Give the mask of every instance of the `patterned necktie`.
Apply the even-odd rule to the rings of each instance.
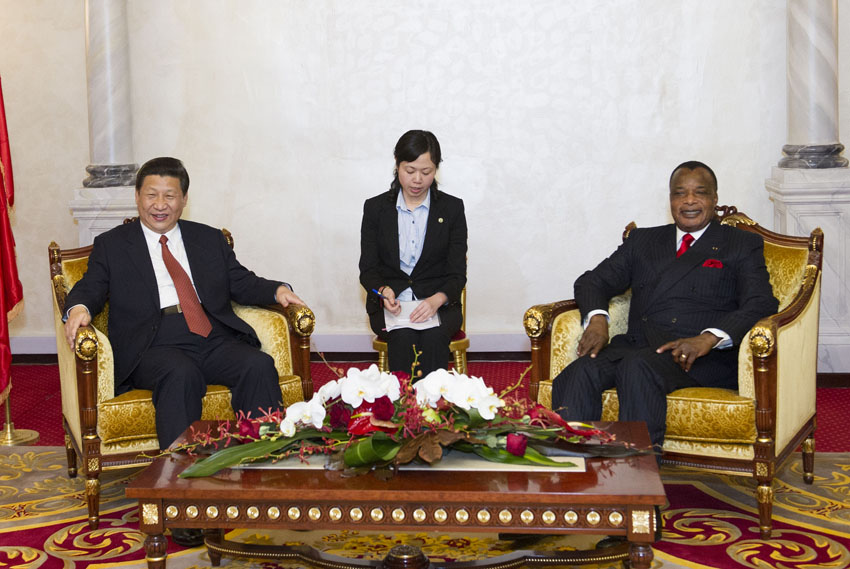
[[[687,251],[694,240],[694,238],[691,234],[687,233],[683,236],[681,244],[676,254],[677,258],[679,257]]]
[[[159,241],[162,246],[162,258],[175,287],[180,305],[188,327],[190,331],[203,337],[207,337],[212,329],[210,322],[202,308],[197,295],[186,272],[172,254],[167,246],[168,238],[163,234]]]

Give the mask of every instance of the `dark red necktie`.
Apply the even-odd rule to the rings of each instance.
[[[211,323],[204,312],[194,288],[186,272],[172,254],[167,246],[168,238],[163,234],[159,241],[162,246],[162,258],[175,287],[182,312],[190,331],[203,337],[207,337],[212,329]]]
[[[687,251],[694,240],[694,238],[691,234],[687,233],[683,236],[681,244],[676,254],[677,258],[679,257]]]

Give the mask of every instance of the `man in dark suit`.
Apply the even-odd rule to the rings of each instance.
[[[188,197],[189,177],[182,163],[174,158],[155,158],[142,166],[137,175],[135,196],[139,217],[132,223],[121,225],[95,238],[86,273],[68,295],[65,334],[72,347],[78,327],[85,325],[109,302],[108,328],[115,361],[115,395],[137,388],[152,390],[160,448],[165,449],[194,421],[201,418],[201,403],[208,384],[221,384],[231,388],[233,409],[257,416],[263,410],[278,408],[282,399],[273,358],[259,350],[260,343],[253,329],[233,312],[230,301],[250,305],[303,303],[285,283],[260,278],[240,264],[219,229],[179,219]],[[191,331],[195,318],[201,321],[200,331]],[[171,274],[175,267],[174,260],[183,273]],[[193,313],[186,304],[197,307]]]
[[[666,394],[678,389],[695,386],[737,388],[737,349],[746,333],[759,319],[776,312],[779,304],[773,295],[763,255],[763,240],[757,235],[716,222],[717,181],[712,169],[695,160],[678,165],[670,177],[670,207],[675,224],[632,230],[623,244],[608,258],[576,280],[574,294],[586,329],[576,349],[579,357],[555,378],[553,386],[553,406],[567,420],[599,420],[602,412],[602,391],[616,386],[620,406],[619,419],[625,421],[646,421],[653,444],[662,445],[666,426]],[[608,341],[608,301],[630,288],[632,292],[627,332]]]

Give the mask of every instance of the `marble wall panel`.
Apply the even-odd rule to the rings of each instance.
[[[192,178],[187,216],[234,231],[238,257],[261,274],[289,279],[317,312],[319,335],[369,335],[357,278],[358,236],[363,200],[390,185],[393,143],[407,128],[428,128],[441,139],[445,161],[439,176],[444,189],[465,199],[469,224],[469,333],[522,338],[521,315],[529,304],[572,296],[572,280],[616,247],[623,227],[631,219],[644,226],[669,222],[666,183],[673,165],[694,157],[712,164],[720,179],[720,202],[733,203],[759,221],[772,220],[772,207],[762,183],[785,143],[785,6],[772,0],[540,2],[489,1],[404,3],[319,0],[200,1],[127,0],[134,162],[166,154],[184,158]],[[13,0],[0,0],[0,59],[10,124],[20,197],[15,226],[20,256],[34,259],[32,272],[23,271],[29,304],[13,335],[52,336],[43,257],[49,234],[77,239],[68,208],[88,162],[83,1],[36,0],[23,5]],[[37,231],[19,221],[27,206],[39,210],[53,200],[57,206],[34,214],[45,221]]]

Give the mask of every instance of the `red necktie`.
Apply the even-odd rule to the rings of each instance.
[[[159,241],[162,246],[162,258],[175,287],[180,305],[188,327],[190,331],[203,337],[207,337],[212,329],[210,322],[202,308],[197,295],[187,274],[169,250],[167,244],[168,238],[163,234]]]
[[[677,258],[679,257],[687,251],[694,240],[694,238],[691,234],[687,233],[683,236],[681,244],[676,254]]]

